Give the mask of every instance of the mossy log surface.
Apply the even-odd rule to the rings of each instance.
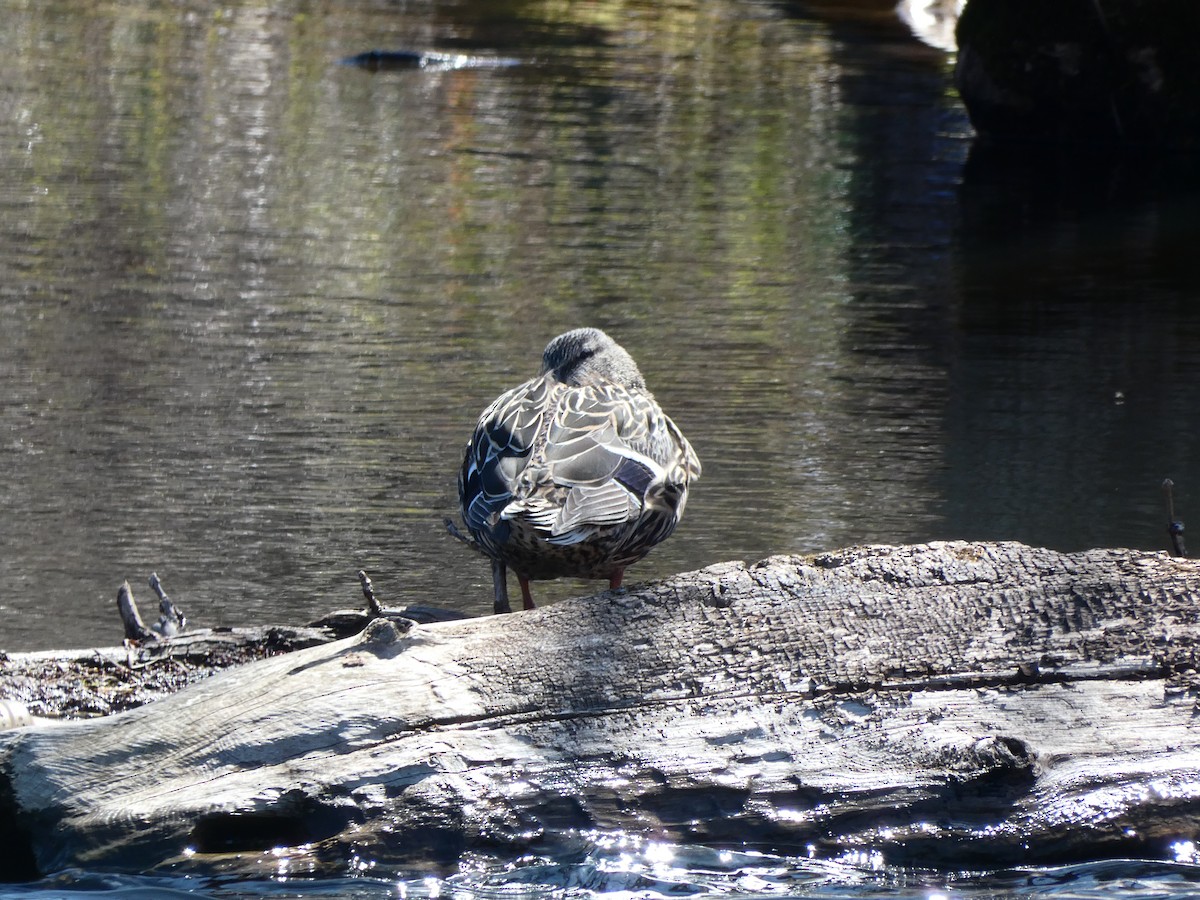
[[[1131,855],[1164,857],[1175,839],[1194,839],[1200,815],[1200,719],[1197,715],[1196,653],[1200,630],[1200,565],[1160,554],[1108,549],[1068,555],[1021,545],[953,542],[904,547],[863,547],[819,555],[722,564],[616,594],[603,593],[513,615],[413,626],[381,619],[358,636],[240,666],[137,709],[100,719],[16,730],[0,736],[0,837],[9,849],[7,878],[89,864],[134,870],[213,865],[250,871],[276,864],[271,849],[288,846],[311,871],[344,871],[351,858],[453,865],[468,851],[519,856],[578,829],[616,829],[686,841],[825,853],[871,848],[892,862],[957,868]]]

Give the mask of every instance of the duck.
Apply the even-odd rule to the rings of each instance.
[[[690,487],[701,475],[701,464],[691,444],[655,400],[632,356],[602,330],[589,326],[562,333],[545,345],[539,374],[499,395],[482,413],[466,446],[458,478],[460,511],[475,548],[491,559],[495,613],[512,611],[507,589],[508,569],[518,577],[524,610],[535,608],[529,582],[564,577],[608,580],[610,590],[620,589],[626,567],[639,561],[674,532],[684,512]]]

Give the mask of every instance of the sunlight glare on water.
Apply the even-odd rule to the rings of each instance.
[[[314,880],[297,877],[268,880],[87,874],[73,870],[31,885],[0,886],[0,900],[105,897],[115,900],[183,896],[232,900],[483,900],[662,900],[681,897],[804,897],[828,900],[1086,900],[1119,897],[1123,900],[1186,900],[1200,890],[1200,868],[1194,864],[1119,860],[1046,868],[950,873],[878,865],[871,850],[858,857],[828,860],[650,841],[625,835],[594,835],[582,838],[556,860],[527,858],[506,862],[479,859],[452,876],[388,877],[379,867],[369,866],[357,876]]]
[[[465,873],[448,879],[457,898],[507,896],[524,885],[530,896],[543,896],[546,890],[561,892],[566,896],[583,896],[630,900],[640,897],[664,897],[731,893],[741,895],[790,893],[803,886],[816,888],[825,883],[852,884],[869,877],[872,870],[848,861],[799,860],[755,851],[740,851],[681,845],[617,834],[591,836],[579,846],[576,858],[567,853],[560,859],[540,863],[527,861],[493,874]]]

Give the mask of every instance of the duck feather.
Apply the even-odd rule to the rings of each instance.
[[[558,336],[545,349],[541,374],[502,394],[484,410],[466,448],[459,476],[460,506],[466,526],[485,553],[504,567],[511,567],[524,580],[568,576],[613,578],[673,532],[685,507],[688,486],[700,476],[700,463],[690,444],[653,398],[631,357],[599,329],[581,329]],[[496,584],[498,599],[504,586]]]

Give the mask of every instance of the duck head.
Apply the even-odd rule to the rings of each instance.
[[[550,341],[544,350],[541,374],[551,373],[560,382],[574,386],[582,386],[607,381],[616,383],[630,389],[645,390],[645,381],[633,358],[604,332],[596,328],[581,328],[564,333]]]

